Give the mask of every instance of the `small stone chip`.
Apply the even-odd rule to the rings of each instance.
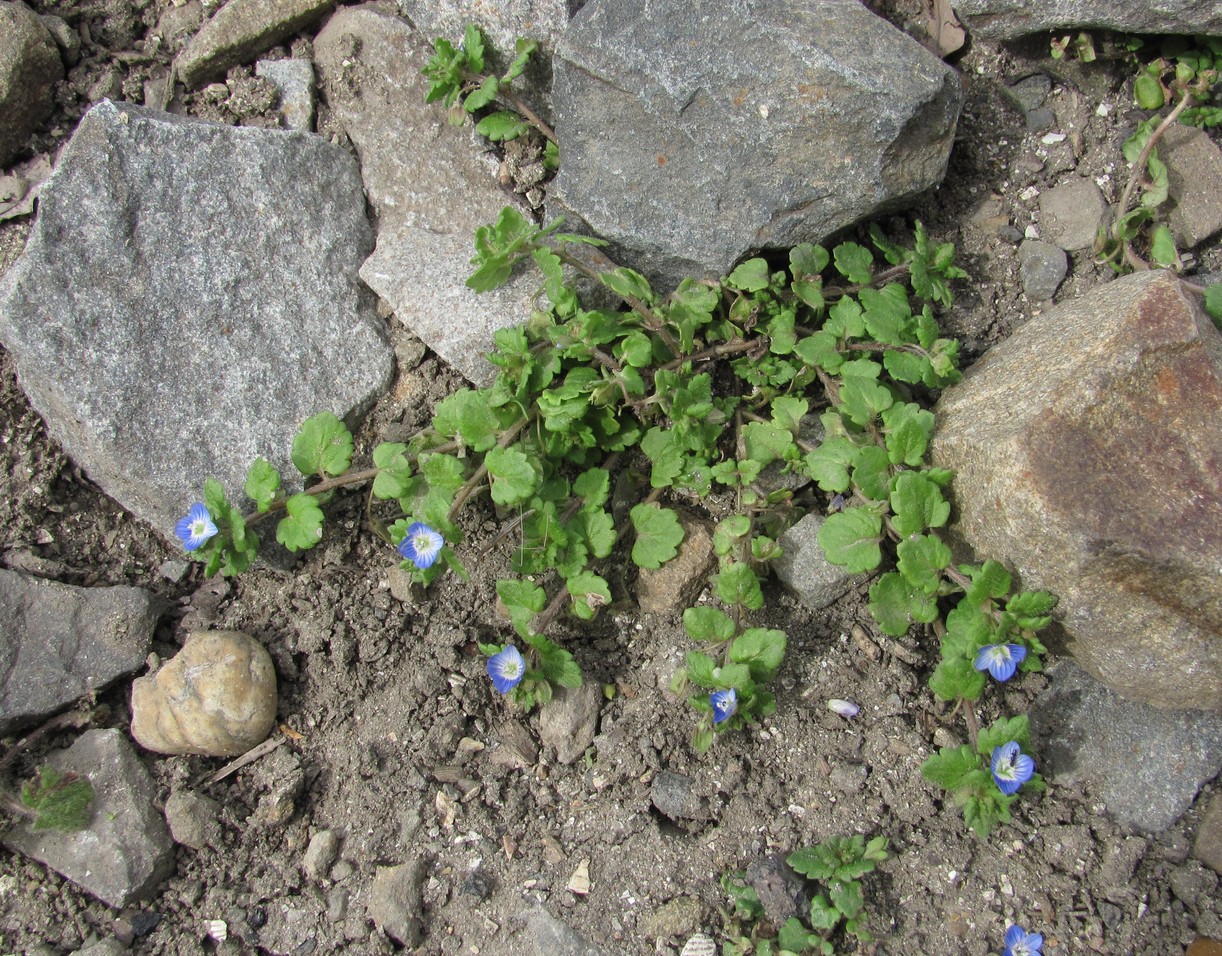
[[[680,956],[715,956],[717,950],[715,941],[707,935],[697,934],[689,938],[682,949]]]
[[[589,876],[589,858],[584,858],[580,862],[567,884],[566,888],[575,895],[584,896],[590,892],[591,884]]]

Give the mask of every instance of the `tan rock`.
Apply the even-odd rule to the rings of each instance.
[[[154,675],[142,677],[132,685],[132,736],[146,749],[165,754],[201,754],[211,756],[238,756],[263,741],[274,727],[277,704],[276,676],[270,656],[260,643],[240,631],[207,631],[190,633],[183,649]]]
[[[1006,562],[1024,587],[1050,590],[1062,599],[1056,613],[1071,639],[1070,650],[1087,672],[1125,697],[1158,706],[1222,709],[1222,372],[1222,338],[1189,292],[1168,272],[1148,272],[1119,279],[1031,320],[1008,340],[990,350],[938,403],[932,462],[955,471],[956,530],[978,556]]]
[[[641,569],[638,580],[637,597],[641,611],[653,613],[672,613],[680,610],[692,602],[706,583],[714,560],[712,537],[705,523],[685,514],[680,514],[685,536],[676,556],[657,569]]]

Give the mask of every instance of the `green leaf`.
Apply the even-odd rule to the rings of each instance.
[[[1144,110],[1154,110],[1161,109],[1165,104],[1165,95],[1161,84],[1158,78],[1148,73],[1141,73],[1134,82],[1134,96],[1137,106]]]
[[[628,268],[623,267],[599,273],[599,277],[605,286],[625,300],[638,300],[648,305],[654,302],[655,296],[649,283],[642,274]]]
[[[903,287],[895,283],[890,283],[881,290],[870,288],[862,289],[858,297],[863,307],[863,318],[867,331],[879,343],[900,345],[907,342],[906,330],[911,318],[907,295]]]
[[[596,615],[598,608],[605,606],[611,602],[611,594],[606,580],[593,572],[584,571],[566,580],[566,586],[573,599],[573,610],[578,619],[589,620]]]
[[[804,458],[807,472],[823,491],[833,493],[840,493],[848,490],[850,484],[849,469],[857,455],[858,447],[849,439],[844,437],[828,438]]]
[[[718,687],[715,675],[717,665],[713,658],[702,652],[689,651],[686,655],[686,664],[689,677],[692,682],[705,689],[712,689]]]
[[[1029,718],[1025,715],[1018,715],[1008,718],[1001,718],[979,732],[976,751],[986,759],[990,759],[995,748],[1011,741],[1019,743],[1021,749],[1025,752],[1030,748]]]
[[[900,542],[897,546],[897,569],[915,589],[931,594],[936,592],[941,582],[941,571],[952,563],[952,552],[938,537],[931,535],[915,535]]]
[[[643,503],[633,507],[629,515],[637,536],[632,549],[632,559],[639,568],[656,569],[676,555],[685,534],[677,513],[670,509],[661,507],[653,503]]]
[[[599,467],[593,467],[583,472],[573,483],[572,491],[574,495],[583,499],[583,509],[598,509],[607,501],[610,495],[610,475],[606,469]]]
[[[803,953],[811,946],[819,944],[820,938],[808,930],[797,917],[790,917],[778,930],[777,942],[782,951],[797,954]]]
[[[539,668],[548,683],[568,688],[580,687],[582,683],[582,672],[570,653],[542,635],[531,634],[524,639],[539,653]]]
[[[516,56],[502,77],[502,82],[508,83],[520,76],[525,69],[530,57],[537,48],[537,41],[519,37],[515,43],[515,50]]]
[[[759,683],[765,683],[771,680],[783,660],[787,642],[786,634],[781,630],[761,628],[748,628],[730,644],[730,661],[738,663],[744,663],[748,665],[753,680]]]
[[[1020,627],[1026,630],[1040,630],[1051,621],[1050,613],[1057,603],[1057,598],[1048,592],[1038,591],[1022,591],[1010,598],[1006,605],[1006,610],[1015,616]]]
[[[767,288],[770,282],[770,271],[767,261],[761,258],[754,258],[745,261],[734,269],[726,279],[728,285],[746,292],[754,293]]]
[[[753,421],[745,424],[741,430],[747,454],[749,458],[763,465],[768,464],[778,459],[782,459],[794,444],[793,437],[789,431],[771,422],[761,422]]]
[[[934,596],[915,588],[898,572],[892,571],[885,574],[871,586],[869,593],[870,599],[869,610],[885,634],[896,637],[904,635],[912,622],[930,623],[938,617],[938,610]]]
[[[497,505],[513,505],[528,499],[536,490],[540,477],[537,467],[530,457],[516,447],[505,448],[498,446],[488,451],[484,461],[491,479],[491,497]]]
[[[845,242],[836,246],[833,251],[835,268],[851,282],[864,285],[870,282],[872,278],[873,256],[869,250],[864,247],[852,242]]]
[[[810,903],[810,926],[817,931],[829,931],[834,930],[841,920],[841,912],[822,894],[816,894]]]
[[[868,445],[858,449],[853,462],[852,483],[864,497],[874,501],[887,500],[891,481],[890,459],[886,450],[873,445]]]
[[[497,438],[498,422],[485,394],[463,387],[437,404],[434,416],[434,427],[442,436],[461,436],[462,442],[476,452],[485,452],[492,448]]]
[[[1150,254],[1157,264],[1166,268],[1180,269],[1183,264],[1180,258],[1171,229],[1166,225],[1159,225],[1154,229],[1151,238]]]
[[[950,504],[944,499],[941,489],[920,472],[904,472],[896,477],[890,499],[895,530],[903,537],[921,533],[927,529],[945,526],[950,514]]]
[[[979,698],[986,684],[985,674],[975,670],[971,660],[957,657],[941,660],[929,681],[929,686],[935,695],[944,700],[955,700],[959,699],[974,700]]]
[[[245,480],[244,489],[246,495],[255,501],[258,513],[263,513],[267,512],[280,486],[281,477],[278,471],[262,457],[258,457],[250,466]]]
[[[973,608],[978,608],[991,599],[1003,597],[1009,593],[1011,586],[1011,575],[1002,563],[989,559],[979,566],[964,565],[959,569],[970,578],[972,583],[966,590],[964,601]]]
[[[603,510],[584,510],[575,518],[579,523],[579,527],[591,555],[599,559],[608,557],[613,550],[618,537],[612,516]]]
[[[875,379],[861,375],[849,375],[846,370],[841,370],[846,372],[842,381],[840,392],[840,400],[843,413],[855,424],[864,427],[882,412],[891,407],[895,400],[891,391]]]
[[[1222,329],[1222,283],[1214,283],[1206,288],[1204,302],[1206,310],[1213,320],[1216,326]]]
[[[352,435],[344,424],[331,412],[322,412],[306,420],[293,440],[291,456],[293,463],[304,476],[335,477],[346,472],[350,466],[353,449]]]
[[[20,796],[22,804],[36,813],[31,829],[38,831],[51,829],[67,832],[83,830],[89,823],[94,795],[94,790],[89,780],[72,772],[62,772],[45,765],[35,778],[22,784]]]
[[[825,329],[799,339],[794,346],[794,353],[807,365],[821,368],[830,373],[834,374],[839,371],[845,361],[838,348],[838,341],[835,335]]]
[[[379,470],[374,479],[372,490],[374,496],[382,500],[407,498],[413,493],[415,483],[412,477],[411,465],[405,455],[406,447],[403,443],[384,442],[375,447],[373,454],[373,463]]]
[[[937,754],[928,758],[920,768],[922,776],[939,787],[953,792],[963,786],[966,779],[972,774],[981,769],[981,757],[966,744],[956,748],[941,748]]]
[[[276,534],[276,540],[291,552],[308,549],[316,545],[322,536],[322,525],[324,515],[317,502],[316,496],[306,493],[299,493],[288,498],[285,503],[287,516],[278,522]]]
[[[512,625],[519,634],[526,638],[531,632],[529,625],[534,615],[542,611],[546,603],[546,595],[544,589],[523,580],[506,579],[497,581],[496,591],[510,618]]]
[[[469,113],[473,113],[487,106],[495,101],[499,88],[499,82],[497,78],[492,76],[486,76],[478,88],[467,95],[462,107]]]
[[[695,640],[703,640],[721,642],[727,641],[734,637],[736,627],[732,619],[718,608],[708,606],[688,607],[683,614],[683,623],[688,636]]]
[[[824,325],[824,330],[836,337],[842,339],[863,337],[865,333],[865,326],[862,307],[856,300],[849,296],[843,296],[829,311],[827,320]]]
[[[892,464],[905,464],[911,467],[918,467],[923,463],[928,444],[934,429],[934,417],[932,412],[921,408],[914,403],[896,403],[882,413],[887,451]]]
[[[855,880],[845,880],[833,879],[828,884],[830,901],[847,918],[853,918],[859,915],[864,905],[864,900],[861,890],[861,884]]]
[[[481,32],[475,24],[469,23],[465,30],[462,46],[468,68],[474,73],[482,73],[485,66],[484,54],[485,46]]]
[[[715,576],[714,583],[719,598],[730,607],[740,605],[750,610],[757,610],[763,606],[763,597],[758,577],[748,565],[742,562],[734,562],[723,569]]]
[[[882,518],[875,512],[866,508],[854,507],[828,517],[817,534],[817,540],[829,562],[843,567],[851,574],[861,573],[877,568],[882,559],[879,544],[882,533]]]
[[[476,131],[481,135],[494,142],[513,140],[527,133],[530,127],[518,114],[510,111],[498,111],[482,119],[476,126]]]

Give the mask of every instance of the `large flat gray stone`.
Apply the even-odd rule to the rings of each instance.
[[[970,31],[984,37],[1007,40],[1028,34],[1045,31],[1101,28],[1129,33],[1222,34],[1222,4],[1215,0],[1112,0],[1104,4],[1096,0],[958,0],[954,4],[956,15]]]
[[[854,0],[760,0],[745,8],[734,0],[711,0],[697,5],[670,0],[590,0],[572,20],[557,50],[553,99],[562,166],[548,198],[616,245],[614,257],[668,287],[687,274],[723,274],[746,252],[816,241],[881,210],[898,208],[942,180],[964,92],[958,75],[916,42]]]
[[[131,587],[81,588],[35,578],[0,568],[0,736],[36,722],[79,699],[100,690],[144,665],[159,611],[158,603],[150,592]]]
[[[358,171],[350,156],[313,134],[221,126],[104,101],[85,116],[42,191],[39,215],[24,255],[0,283],[0,338],[15,356],[21,384],[53,436],[109,495],[171,538],[174,523],[199,496],[205,476],[215,476],[237,502],[250,461],[262,454],[291,481],[290,441],[303,419],[325,409],[347,419],[362,414],[389,384],[394,356],[357,272],[372,243]]]

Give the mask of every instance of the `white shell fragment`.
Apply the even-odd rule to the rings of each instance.
[[[680,956],[715,956],[717,948],[714,940],[705,934],[697,934],[689,938],[682,950]]]
[[[590,892],[591,886],[589,875],[589,858],[581,860],[569,881],[566,888],[575,895],[585,896]]]

